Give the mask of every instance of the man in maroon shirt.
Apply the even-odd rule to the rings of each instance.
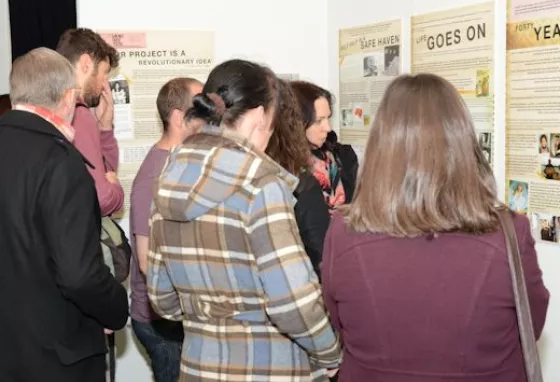
[[[133,236],[134,253],[131,265],[131,316],[134,333],[145,348],[152,362],[152,368],[156,382],[176,382],[179,377],[183,336],[182,323],[168,321],[159,317],[152,311],[148,297],[145,276],[147,265],[149,226],[152,198],[152,187],[155,180],[161,173],[171,148],[182,143],[186,138],[196,132],[198,125],[196,121],[184,123],[185,112],[192,106],[192,97],[201,92],[203,86],[199,81],[189,78],[176,78],[165,84],[161,89],[157,98],[157,108],[163,124],[163,136],[151,149],[144,160],[134,180],[131,195],[130,220],[130,231]]]
[[[118,162],[119,156],[118,145],[113,133],[113,121],[114,109],[111,91],[109,87],[108,78],[111,69],[117,67],[119,59],[117,51],[109,45],[97,34],[91,30],[83,28],[66,30],[61,37],[56,50],[68,59],[74,66],[81,93],[78,99],[77,106],[72,124],[76,130],[74,145],[91,164],[88,168],[94,179],[102,216],[108,216],[122,208],[124,200],[124,191],[117,178]]]

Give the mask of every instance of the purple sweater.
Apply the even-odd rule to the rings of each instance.
[[[349,233],[342,218],[335,213],[325,241],[322,268],[324,297],[334,325],[343,338],[344,353],[339,380],[346,382],[526,382],[504,238],[501,232],[477,237],[463,234],[444,234],[434,239],[422,237],[412,239],[394,238],[380,234]],[[545,323],[549,294],[543,283],[528,220],[519,214],[514,220],[521,251],[531,307],[535,333],[539,337]]]

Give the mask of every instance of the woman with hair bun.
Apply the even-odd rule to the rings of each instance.
[[[299,180],[264,154],[272,133],[272,121],[280,106],[279,82],[276,76],[268,69],[248,61],[230,60],[219,65],[211,72],[202,92],[193,99],[193,107],[187,114],[186,119],[201,119],[207,124],[171,153],[168,163],[154,189],[154,211],[151,219],[150,250],[147,280],[150,299],[157,313],[167,319],[182,321],[185,333],[180,381],[227,381],[244,380],[327,381],[327,369],[338,367],[340,352],[339,344],[327,318],[317,277],[310,264],[299,236],[293,209],[293,192]]]

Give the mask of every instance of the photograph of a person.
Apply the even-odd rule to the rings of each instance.
[[[378,76],[379,74],[379,64],[377,61],[377,57],[376,57],[372,55],[371,56],[367,56],[363,58],[363,77],[371,77]]]
[[[490,90],[489,88],[490,84],[490,75],[489,70],[485,69],[481,70],[477,70],[476,73],[476,97],[485,97],[489,96]]]
[[[113,101],[115,105],[124,104],[130,104],[130,94],[128,82],[125,80],[116,80],[110,82],[110,86],[112,94]]]
[[[547,214],[532,214],[532,222],[536,236],[541,238],[540,240],[548,242],[558,242],[560,237],[560,218],[556,216],[552,216]]]
[[[560,133],[552,133],[554,134],[550,134],[549,147],[550,156],[553,158],[560,158]]]
[[[508,201],[509,208],[514,211],[519,213],[526,214],[528,206],[528,201],[529,183],[525,182],[510,180],[509,184]]]
[[[397,45],[393,45],[384,47],[384,61],[385,65],[384,70],[384,74],[388,76],[398,76],[400,73],[400,47]]]
[[[482,132],[484,133],[479,133],[478,136],[479,144],[487,161],[492,164],[492,134],[488,132]]]
[[[543,134],[539,136],[539,148],[538,150],[539,154],[549,154],[550,152],[549,147],[548,138],[546,134]]]

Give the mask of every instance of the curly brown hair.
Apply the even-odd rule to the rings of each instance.
[[[269,156],[283,167],[294,175],[299,176],[310,167],[311,152],[305,134],[305,130],[303,118],[300,108],[294,93],[289,84],[283,80],[279,80],[279,93],[280,95],[279,106],[274,118],[273,125],[274,131],[270,139],[266,152]]]

